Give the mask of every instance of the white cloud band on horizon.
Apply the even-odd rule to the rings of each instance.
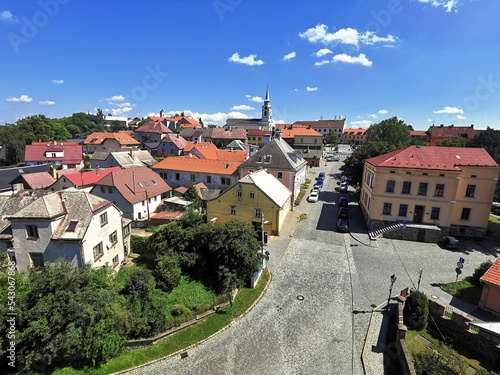
[[[11,102],[15,102],[17,103],[21,102],[28,103],[32,101],[34,99],[25,94],[24,96],[24,94],[19,97],[13,97],[7,98],[7,101]]]
[[[245,57],[240,57],[239,53],[235,52],[228,60],[230,62],[237,63],[252,66],[256,65],[259,66],[263,64],[265,63],[260,59],[256,60],[257,55],[255,54],[251,54]]]
[[[244,104],[240,105],[236,105],[231,108],[231,110],[237,111],[240,110],[252,110],[256,109],[252,107]]]

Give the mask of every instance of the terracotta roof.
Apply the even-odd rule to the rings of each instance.
[[[364,128],[355,128],[357,129],[351,128],[345,128],[343,132],[344,135],[361,135],[366,133],[368,129]]]
[[[269,130],[253,129],[248,129],[247,131],[247,135],[250,136],[258,136],[271,135],[272,133],[273,132]]]
[[[231,175],[235,174],[237,172],[238,168],[241,163],[239,162],[216,160],[201,159],[195,158],[188,158],[179,156],[177,157],[168,157],[156,164],[152,169],[160,171],[165,170],[189,172],[196,172],[206,174]]]
[[[31,145],[40,146],[44,146],[48,147],[53,146],[75,146],[80,144],[78,142],[58,141],[53,141],[45,142],[39,141],[37,142],[32,142]]]
[[[186,145],[187,141],[181,136],[170,134],[169,134],[164,137],[160,143],[172,143],[180,150],[184,150],[184,149]]]
[[[64,177],[77,187],[88,186],[93,185],[111,172],[121,170],[117,165],[116,167],[107,168],[90,171],[68,174],[64,176]]]
[[[243,162],[246,160],[248,152],[242,151],[222,150],[217,148],[213,143],[205,142],[198,142],[189,152],[191,155],[195,151],[201,155],[203,159]]]
[[[162,220],[177,220],[182,217],[183,213],[181,211],[177,211],[169,212],[164,211],[162,212],[155,213],[151,215],[151,219]]]
[[[212,131],[211,138],[214,139],[245,139],[247,138],[247,134],[245,129],[241,128],[230,128],[232,129],[218,127],[217,128],[213,128]]]
[[[371,158],[366,160],[366,162],[375,166],[382,167],[427,169],[459,171],[461,166],[499,167],[498,165],[490,156],[485,149],[481,148],[447,147],[429,146],[412,146]]]
[[[306,127],[288,127],[281,130],[281,137],[284,138],[294,138],[297,136],[313,136],[322,137],[322,135],[312,128]]]
[[[188,191],[188,188],[183,186],[180,186],[178,187],[173,190],[183,195]]]
[[[166,126],[161,122],[157,121],[149,121],[137,129],[136,128],[135,133],[156,133],[161,134],[168,133],[172,133],[172,131]]]
[[[157,173],[146,167],[138,167],[111,172],[96,183],[95,189],[102,185],[107,186],[114,186],[128,202],[133,204],[145,200],[146,192],[149,197],[153,197],[171,191],[172,189]]]
[[[410,132],[410,136],[420,136],[425,137],[423,136],[427,137],[428,135],[426,131],[416,130],[411,130]]]
[[[49,172],[36,172],[38,173],[23,174],[18,177],[15,181],[20,179],[24,180],[27,185],[28,185],[30,189],[40,189],[45,188],[53,184],[55,180]]]
[[[51,163],[49,162],[59,161],[63,164],[79,164],[83,159],[83,150],[81,145],[70,145],[66,146],[56,145],[52,145],[48,146],[46,144],[42,145],[25,145],[25,162],[42,162]],[[52,152],[56,153],[63,152],[63,157],[47,157],[45,153],[52,153]]]
[[[500,286],[500,259],[496,260],[494,264],[489,268],[481,278],[480,280],[487,283],[497,286]]]
[[[84,144],[87,145],[102,144],[107,139],[114,139],[122,146],[129,146],[140,145],[140,142],[136,140],[126,133],[117,132],[113,133],[101,132],[94,132],[85,139]]]
[[[343,128],[345,124],[345,119],[341,119],[339,120],[327,120],[305,121],[297,121],[293,123],[293,126],[310,126],[314,128],[338,129],[343,129]]]

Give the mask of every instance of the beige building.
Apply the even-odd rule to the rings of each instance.
[[[458,236],[484,236],[485,234],[500,168],[485,149],[475,148],[420,146],[412,146],[365,160],[360,199],[360,204],[367,223],[370,227],[379,226],[394,222],[424,225],[440,227],[442,233]]]

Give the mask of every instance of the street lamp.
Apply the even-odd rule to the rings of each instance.
[[[397,278],[396,277],[394,273],[391,277],[391,283],[389,295],[386,307],[386,311],[390,310],[389,309],[389,305],[392,292],[393,286]]]
[[[264,219],[264,215],[261,211],[261,251],[263,259],[263,268],[265,268],[265,264],[264,259],[265,259],[264,250],[264,225],[269,223],[269,221],[265,221]]]

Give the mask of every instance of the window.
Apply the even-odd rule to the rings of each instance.
[[[191,174],[190,178],[191,182],[194,182],[195,180],[195,174]]]
[[[138,183],[139,187],[144,188],[144,185],[140,182]]]
[[[207,176],[206,179],[207,184],[211,184],[212,182],[212,176]]]
[[[230,214],[232,215],[236,215],[236,206],[230,206]]]
[[[393,180],[388,180],[386,186],[386,192],[390,193],[394,193],[395,191],[395,181]]]
[[[114,190],[113,191],[113,186],[109,186],[108,188],[108,192],[109,194],[113,194]]]
[[[261,218],[262,213],[260,208],[255,208],[254,211],[254,217],[257,218]]]
[[[391,215],[392,203],[384,203],[383,206],[383,215]]]
[[[427,190],[428,184],[426,183],[420,183],[419,186],[418,191],[418,195],[423,195],[423,196],[427,195]]]
[[[443,197],[444,193],[444,184],[436,184],[435,192],[434,195],[438,197]]]
[[[221,180],[221,184],[224,185],[230,185],[230,178],[222,177]]]
[[[105,186],[100,186],[101,193],[105,193],[106,189],[105,191]]]
[[[100,243],[93,248],[93,251],[94,261],[101,257],[103,254],[103,245],[101,241]]]
[[[124,227],[123,230],[123,236],[125,237],[129,235],[130,233],[130,225],[128,225]]]
[[[467,185],[467,187],[465,195],[467,197],[474,197],[475,195],[475,193],[476,185]]]
[[[113,243],[111,244],[116,244],[118,242],[117,231],[115,231],[109,235],[109,242]]]
[[[411,192],[411,182],[407,181],[405,181],[404,183],[403,181],[402,194],[410,194]]]
[[[408,206],[407,204],[401,204],[399,207],[399,211],[398,216],[406,217],[407,216]]]
[[[249,192],[249,196],[248,194],[249,199],[253,200],[255,197],[255,193],[253,192]]]
[[[470,219],[471,209],[472,208],[464,208],[462,209],[461,220],[468,220]]]
[[[77,224],[78,224],[78,221],[70,221],[70,223],[67,228],[66,231],[69,232],[75,232]]]
[[[29,253],[30,261],[30,266],[33,268],[43,268],[44,266],[43,253]]]
[[[157,184],[155,180],[151,180],[154,185],[156,185]]]
[[[108,222],[107,212],[104,212],[104,213],[100,215],[100,223],[101,227],[107,224]]]
[[[439,220],[440,210],[440,208],[438,207],[432,207],[431,212],[430,219],[433,220]]]
[[[34,239],[39,238],[37,226],[35,225],[26,225],[26,228],[27,238]]]
[[[116,267],[117,266],[119,262],[119,258],[117,254],[113,259],[112,262],[113,260],[113,267]]]
[[[180,174],[179,173],[175,173],[175,180],[178,181],[180,180]]]
[[[282,179],[283,177],[283,172],[279,171],[277,173],[277,177],[278,179]]]
[[[241,190],[237,190],[237,197],[238,201],[241,201],[242,199],[242,192]]]

